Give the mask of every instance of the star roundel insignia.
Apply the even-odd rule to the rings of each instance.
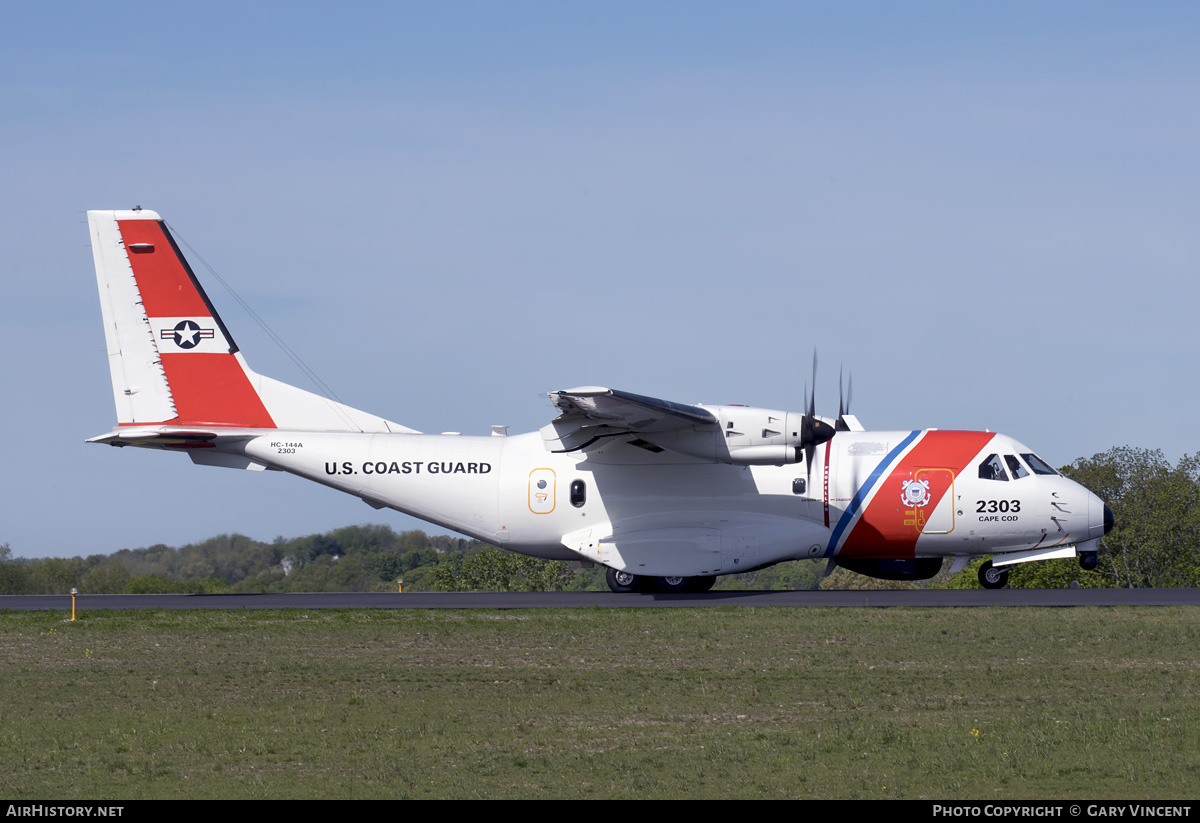
[[[181,320],[171,329],[161,329],[160,338],[164,340],[172,339],[178,347],[186,350],[196,347],[202,339],[215,339],[215,329],[202,327],[192,320]]]
[[[174,328],[173,338],[175,343],[181,348],[188,349],[195,347],[199,343],[201,329],[198,324],[190,320],[182,320]]]

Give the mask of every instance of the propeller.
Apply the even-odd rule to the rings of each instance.
[[[848,431],[849,427],[845,421],[844,416],[849,414],[852,396],[853,383],[852,382],[852,373],[848,380],[848,387],[844,395],[842,388],[842,370],[840,367],[839,372],[839,408],[838,419],[836,423],[836,431]]]
[[[831,439],[836,432],[835,428],[817,418],[815,410],[815,388],[817,372],[817,353],[814,348],[811,390],[805,387],[808,398],[808,405],[803,418],[801,433],[801,447],[804,451],[804,460],[806,465],[807,481],[807,487],[811,487],[811,476],[813,460],[815,456],[817,446]]]

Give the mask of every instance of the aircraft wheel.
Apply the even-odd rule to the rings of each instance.
[[[709,591],[714,585],[716,580],[716,576],[698,576],[689,578],[687,591],[701,593]]]
[[[980,567],[978,575],[979,581],[982,586],[987,589],[999,589],[1004,587],[1008,581],[1009,573],[1008,569],[1002,569],[994,567],[991,561],[987,561]]]
[[[689,591],[690,578],[679,576],[668,576],[666,577],[660,577],[656,579],[657,588],[661,591],[667,593],[675,593]]]
[[[638,577],[626,571],[620,571],[610,568],[606,572],[606,582],[612,592],[617,593],[628,593],[636,591],[640,582]]]
[[[1079,564],[1082,569],[1087,570],[1094,570],[1098,564],[1098,552],[1084,552],[1079,555]]]

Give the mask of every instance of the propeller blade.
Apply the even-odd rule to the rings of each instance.
[[[838,420],[841,420],[841,415],[848,413],[846,398],[841,389],[841,365],[838,368]]]
[[[836,431],[848,431],[849,428],[845,421],[844,417],[850,413],[853,385],[852,373],[848,378],[846,391],[843,397],[842,378],[842,374],[840,370],[839,375],[839,412],[836,427]]]
[[[804,390],[807,397],[807,409],[802,422],[801,440],[806,468],[808,488],[811,484],[812,464],[816,454],[817,446],[831,439],[836,432],[836,428],[817,418],[815,404],[815,391],[818,361],[817,352],[814,347],[811,392],[807,383]],[[839,395],[841,390],[839,385]]]
[[[815,389],[817,374],[817,352],[814,347],[812,377],[812,390],[809,396],[809,404],[807,413],[811,419],[815,416]]]

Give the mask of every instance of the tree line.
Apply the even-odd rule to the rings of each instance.
[[[409,591],[460,591],[607,590],[602,569],[561,561],[543,560],[500,550],[480,541],[413,530],[398,533],[384,525],[347,526],[324,534],[262,542],[236,533],[177,548],[162,545],[68,558],[20,559],[8,545],[0,545],[0,594],[61,594],[76,588],[83,593],[243,593],[345,591],[395,591],[401,578]],[[1099,566],[1084,572],[1075,559],[1019,564],[1012,568],[1009,587],[1058,588],[1075,584],[1086,587],[1192,587],[1200,585],[1200,456],[1185,456],[1173,465],[1157,450],[1118,447],[1062,468],[1062,473],[1092,490],[1112,507],[1116,525],[1100,543]],[[910,586],[978,587],[975,570],[982,557],[959,574],[910,584],[866,578],[841,569],[825,577],[825,561],[799,561],[718,579],[718,589],[888,588]]]

